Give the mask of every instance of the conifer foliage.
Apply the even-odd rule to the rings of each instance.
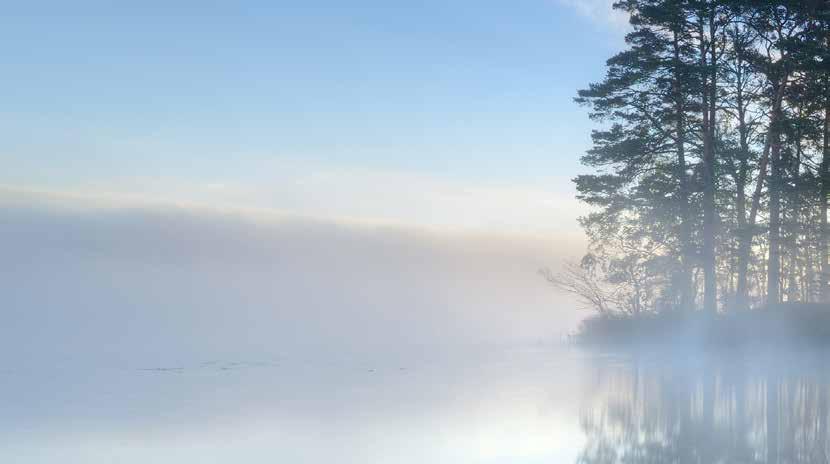
[[[823,0],[620,0],[613,6],[629,14],[632,30],[626,37],[626,49],[607,60],[605,78],[579,91],[575,101],[589,108],[596,127],[592,134],[593,146],[581,159],[589,172],[574,179],[579,199],[591,206],[590,213],[579,219],[591,242],[588,256],[563,274],[547,276],[555,284],[579,295],[589,281],[592,295],[585,303],[602,312],[731,311],[786,302],[830,302],[830,271],[827,212],[830,189],[830,2]]]

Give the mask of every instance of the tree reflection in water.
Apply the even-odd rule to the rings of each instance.
[[[589,389],[586,393],[580,418],[587,440],[577,464],[754,463],[826,463],[830,454],[828,447],[828,377],[825,371],[828,365],[823,356],[812,356],[808,362],[802,356],[796,363],[793,358],[750,363],[735,359],[660,360],[634,359],[610,363],[604,362],[592,367]]]

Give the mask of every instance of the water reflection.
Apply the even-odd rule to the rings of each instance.
[[[695,360],[635,359],[622,362],[596,363],[592,367],[579,423],[586,436],[586,443],[577,460],[578,464],[650,463],[826,463],[830,455],[828,423],[828,387],[827,362],[819,355],[794,356],[750,362],[740,357],[710,357]]]
[[[270,362],[239,361],[108,367],[92,366],[38,366],[0,370],[0,461],[21,464],[47,463],[86,464],[134,463],[259,463],[290,462],[359,464],[552,463],[602,464],[685,463],[828,463],[830,381],[824,356],[801,356],[764,362],[715,357],[686,360],[602,356],[578,350],[514,350],[434,358],[324,359],[281,358]]]

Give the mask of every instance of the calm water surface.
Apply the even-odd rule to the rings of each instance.
[[[0,456],[5,463],[273,463],[277,462],[334,463],[807,463],[826,462],[830,451],[828,374],[823,356],[814,354],[759,358],[742,356],[659,357],[589,353],[571,349],[542,349],[403,361],[273,359],[262,361],[213,361],[166,365],[73,367],[65,366],[10,368],[1,372]]]

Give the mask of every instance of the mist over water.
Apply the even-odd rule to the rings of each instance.
[[[539,268],[557,263],[570,252],[566,243],[534,238],[427,231],[380,225],[328,222],[288,216],[264,217],[236,211],[214,211],[204,208],[105,202],[79,198],[6,192],[0,197],[0,251],[10,265],[3,269],[2,292],[5,319],[0,329],[0,359],[11,366],[87,363],[121,366],[167,366],[220,359],[269,361],[286,356],[305,358],[409,356],[553,342],[576,325],[581,315],[536,275]]]
[[[826,462],[830,387],[824,353],[715,355],[686,349],[664,356],[608,353],[562,347],[554,334],[566,331],[580,316],[567,300],[557,300],[534,271],[567,253],[531,239],[441,234],[387,227],[327,223],[295,218],[266,219],[187,208],[88,204],[64,198],[8,194],[3,197],[0,247],[11,264],[3,278],[4,316],[0,374],[1,454],[21,463],[61,462],[72,463],[147,462],[342,462],[349,463],[562,462],[585,463],[728,462],[775,463]]]

